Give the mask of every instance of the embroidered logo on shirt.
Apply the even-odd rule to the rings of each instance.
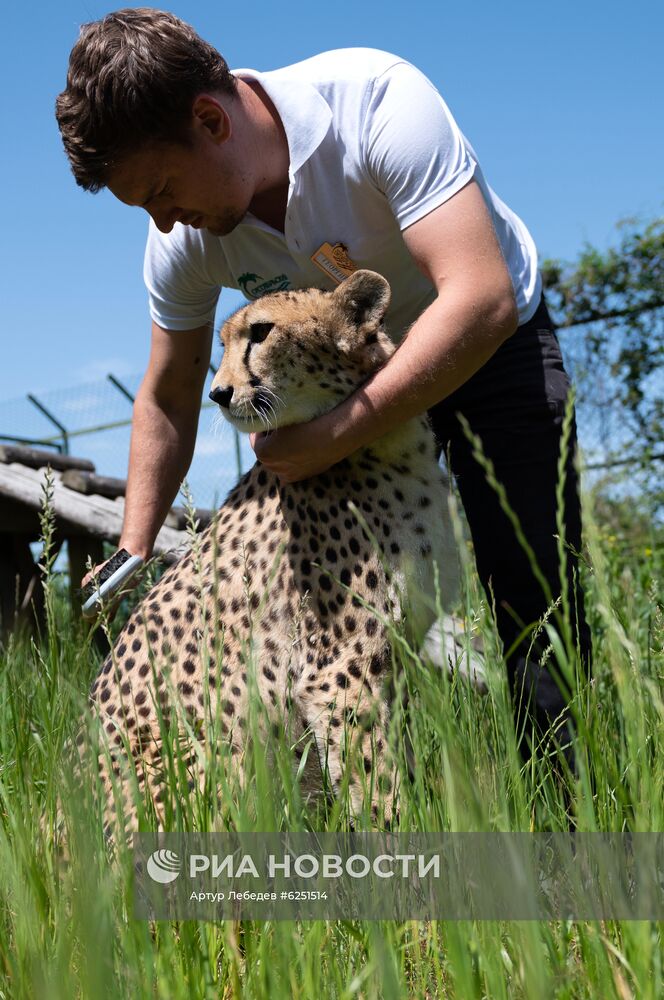
[[[326,274],[339,284],[356,271],[357,267],[349,256],[347,247],[342,243],[331,244],[326,241],[312,256],[310,260]]]
[[[247,272],[238,277],[238,284],[244,294],[248,298],[257,299],[268,293],[285,290],[291,287],[291,282],[287,275],[282,274],[266,280],[260,275]]]

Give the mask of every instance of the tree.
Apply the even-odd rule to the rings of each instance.
[[[600,442],[607,462],[619,461],[629,455],[646,469],[664,450],[664,217],[642,226],[632,219],[619,224],[620,239],[617,246],[603,253],[588,244],[573,265],[547,260],[542,269],[547,299],[560,328],[561,340],[576,380],[580,413],[594,427],[593,440]]]

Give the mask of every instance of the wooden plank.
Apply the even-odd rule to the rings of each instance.
[[[62,454],[53,451],[13,445],[0,445],[0,463],[19,463],[29,468],[38,469],[49,465],[55,470],[77,469],[91,472],[95,472],[95,466],[91,461]]]
[[[78,470],[68,470],[62,473],[61,483],[68,488],[85,495],[91,495],[95,494],[112,499],[125,496],[126,490],[126,479],[99,476],[94,473]]]
[[[105,477],[92,473],[75,470],[69,470],[62,473],[61,480],[63,485],[87,496],[97,495],[113,499],[117,499],[125,496],[127,480],[113,477]],[[187,527],[187,514],[185,508],[181,506],[173,506],[167,514],[165,521],[166,526],[183,532]],[[208,526],[214,515],[214,510],[202,509],[196,509],[195,515],[200,523],[200,531]]]
[[[113,500],[96,495],[85,496],[62,485],[59,474],[54,473],[53,508],[62,534],[90,535],[117,544],[121,533],[124,514],[124,499]],[[13,499],[33,510],[39,510],[42,504],[43,496],[44,471],[30,469],[20,465],[0,465],[0,495]],[[186,533],[164,526],[158,534],[154,548],[154,553],[165,553],[174,550],[184,550],[188,545]]]

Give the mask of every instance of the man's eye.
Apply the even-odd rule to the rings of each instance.
[[[273,328],[274,324],[270,322],[258,322],[250,325],[249,339],[252,344],[257,344],[263,342]]]

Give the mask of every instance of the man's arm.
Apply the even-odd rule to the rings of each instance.
[[[478,185],[473,180],[450,199],[403,231],[404,240],[419,268],[434,283],[439,296],[417,319],[393,356],[365,384],[331,412],[307,424],[285,428],[267,437],[252,438],[258,459],[286,481],[296,481],[314,475],[445,398],[473,375],[517,328],[518,319],[512,283],[486,206]]]
[[[191,462],[196,438],[202,393],[211,351],[212,325],[187,331],[169,332],[153,322],[150,360],[134,404],[124,524],[119,546],[134,554],[146,558],[151,554],[155,539]]]

